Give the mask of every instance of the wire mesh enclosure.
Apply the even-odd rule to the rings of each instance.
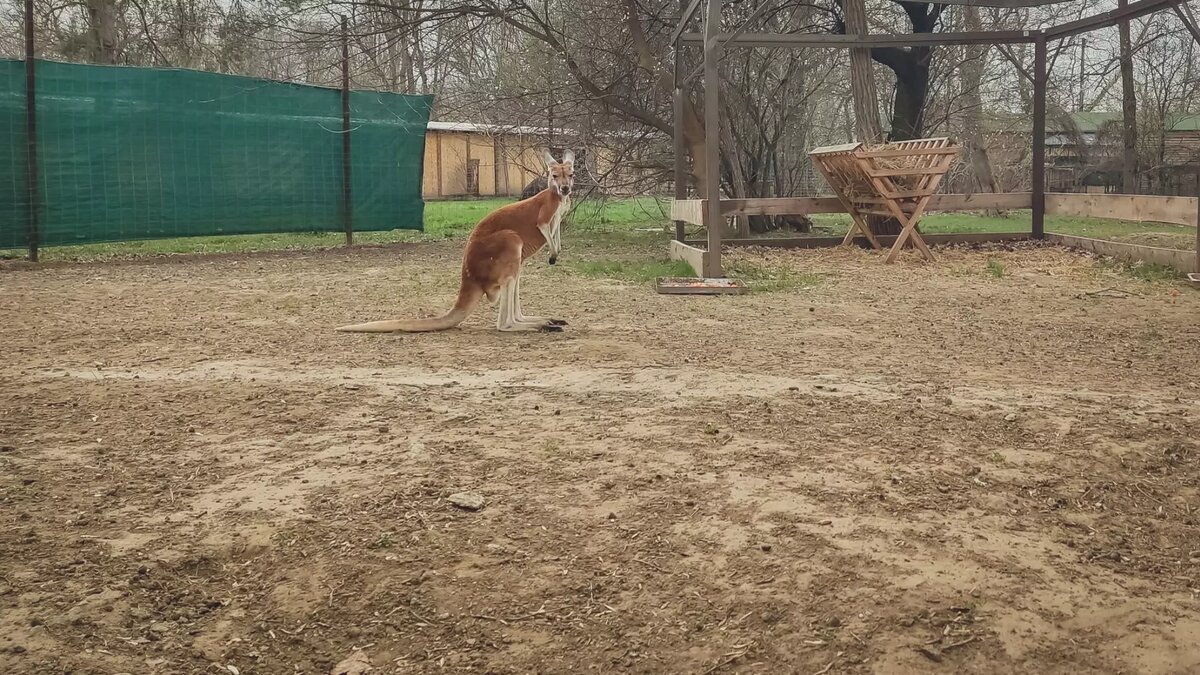
[[[345,227],[345,158],[342,92],[337,89],[186,70],[80,65],[37,60],[37,232],[27,229],[30,199],[27,147],[25,62],[0,59],[0,203],[0,248],[25,247],[33,234],[42,246],[220,234],[342,231]],[[351,90],[349,127],[353,225],[354,230],[422,229],[421,180],[426,129],[432,97]]]

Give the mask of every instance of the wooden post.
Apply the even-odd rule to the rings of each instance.
[[[1032,236],[1036,239],[1043,239],[1045,235],[1045,193],[1046,129],[1047,65],[1047,46],[1045,34],[1040,32],[1036,35],[1034,67],[1034,98],[1032,190]]]
[[[37,262],[39,258],[40,235],[38,217],[40,191],[39,186],[37,137],[35,52],[33,0],[25,0],[25,24],[24,28],[25,46],[26,92],[26,126],[27,142],[26,146],[27,200],[27,223],[28,259],[32,262]]]
[[[683,121],[683,89],[677,84],[674,90],[674,132],[673,136],[674,146],[674,199],[679,200],[686,199],[688,194],[688,181],[682,125]],[[686,234],[684,221],[677,220],[674,222],[675,228],[675,239],[682,242]],[[677,50],[676,55],[677,62],[676,67],[677,77],[679,68]]]
[[[719,127],[720,121],[719,62],[723,52],[722,46],[717,43],[716,36],[719,31],[721,15],[721,0],[707,0],[703,53],[704,64],[705,132],[706,201],[707,205],[704,216],[709,251],[703,276],[710,278],[724,277],[721,262],[722,238],[725,220],[721,212],[720,195],[720,138]]]
[[[506,158],[505,160],[504,136],[497,134],[493,139],[493,145],[495,184],[494,194],[500,195],[503,189],[503,194],[507,196],[510,193]]]
[[[1196,226],[1195,255],[1194,272],[1200,275],[1200,167],[1198,167],[1196,174],[1196,193],[1197,203]]]
[[[687,168],[684,156],[685,149],[683,125],[684,121],[684,94],[681,80],[682,72],[681,43],[677,38],[673,46],[674,58],[673,118],[674,172],[674,199],[679,200],[686,199],[688,192]],[[686,222],[677,219],[674,223],[676,240],[682,242],[686,235]],[[680,0],[681,21],[686,21],[687,17],[683,17],[685,0]]]
[[[444,133],[440,131],[435,132],[436,148],[437,178],[437,195],[440,199],[444,195],[443,184],[443,163],[442,140]]]
[[[465,142],[465,154],[464,177],[464,194],[470,196],[472,193],[471,187],[469,183],[472,151],[471,144],[471,133],[464,134]],[[476,189],[478,186],[478,176],[476,176]]]
[[[351,146],[349,69],[348,36],[348,25],[346,15],[341,15],[342,85],[342,116],[343,120],[342,139],[343,187],[342,203],[346,246],[353,245],[352,197]]]

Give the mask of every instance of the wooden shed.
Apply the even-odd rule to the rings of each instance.
[[[456,122],[430,121],[427,131],[422,192],[425,200],[474,198],[507,196],[518,197],[524,188],[544,172],[543,151],[549,147],[550,134],[544,128]],[[587,157],[588,169],[602,174],[612,168],[613,156],[611,151],[604,147],[583,148],[572,142],[571,136],[560,130],[554,136],[556,145],[570,144],[580,157]]]

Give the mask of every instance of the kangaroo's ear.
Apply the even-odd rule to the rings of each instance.
[[[566,164],[573,164],[575,157],[575,153],[571,150],[567,150],[564,152],[563,163]]]
[[[558,163],[550,152],[547,149],[544,153],[544,159],[548,168],[552,168],[558,164]]]

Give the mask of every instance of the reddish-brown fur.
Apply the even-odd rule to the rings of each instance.
[[[503,281],[517,273],[517,267],[512,265],[514,252],[518,257],[516,265],[535,254],[546,244],[546,237],[539,228],[552,220],[563,199],[553,188],[549,187],[531,198],[501,207],[487,216],[477,224],[468,241],[463,260],[460,300],[469,287],[474,286],[493,299]]]
[[[544,247],[548,241],[542,229],[549,226],[559,214],[565,198],[560,192],[564,184],[569,195],[573,172],[573,161],[551,164],[548,187],[533,197],[497,209],[481,220],[470,234],[463,257],[460,291],[454,306],[449,312],[439,317],[415,320],[381,321],[342,327],[336,330],[347,332],[413,332],[443,330],[457,325],[466,319],[483,296],[496,301],[506,284],[515,283],[519,276],[521,263]],[[563,323],[548,320],[542,329],[551,329]]]

